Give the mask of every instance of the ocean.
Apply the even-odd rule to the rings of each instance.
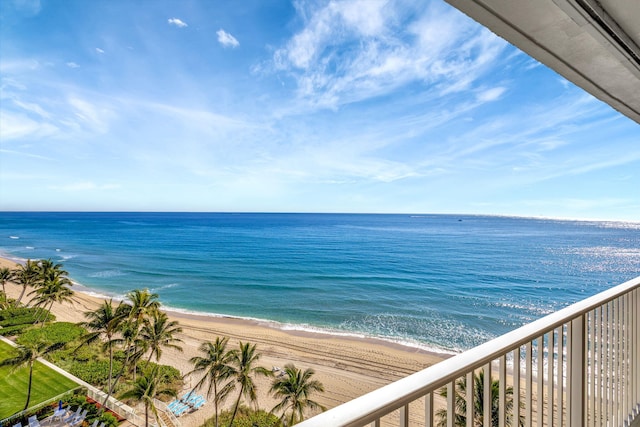
[[[76,284],[95,294],[120,298],[132,289],[147,288],[159,294],[164,307],[184,312],[261,320],[280,328],[379,338],[434,351],[453,353],[468,349],[568,305],[640,275],[640,223],[582,221],[458,215],[298,214],[260,213],[37,213],[0,212],[0,255],[17,260],[49,258],[62,264]]]

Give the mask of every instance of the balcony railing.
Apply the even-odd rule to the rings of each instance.
[[[390,425],[403,427],[444,425],[450,427],[464,425],[468,427],[519,426],[551,426],[564,427],[628,426],[640,413],[640,276],[611,289],[572,305],[479,346],[316,416],[298,425],[304,427],[373,426]],[[475,378],[483,378],[481,385],[474,390]]]

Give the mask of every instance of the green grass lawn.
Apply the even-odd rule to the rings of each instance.
[[[16,371],[12,372],[13,368],[8,366],[0,367],[0,419],[6,418],[22,410],[26,402],[29,374],[29,370],[27,364],[23,367]],[[30,404],[32,406],[61,394],[78,386],[76,383],[38,362],[35,363],[33,374],[33,380]],[[14,356],[11,346],[0,340],[0,361]]]

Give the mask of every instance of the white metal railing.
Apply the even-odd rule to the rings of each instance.
[[[640,276],[592,297],[586,299],[456,356],[302,422],[299,427],[347,427],[394,425],[404,427],[415,425],[431,427],[441,424],[450,427],[464,425],[468,427],[543,426],[571,427],[628,426],[640,413]],[[479,372],[484,373],[484,382],[476,389],[473,385]],[[462,386],[467,388],[460,393],[455,393]]]
[[[123,418],[125,418],[134,425],[140,426],[144,426],[144,421],[141,417],[137,415],[135,409],[118,400],[113,396],[109,396],[109,399],[107,400],[106,407]],[[92,399],[101,404],[103,404],[107,394],[101,390],[87,383],[83,383],[87,389],[87,396]]]
[[[167,404],[155,398],[153,400],[155,406],[157,410],[161,411],[165,414],[166,414],[169,419],[173,425],[173,426],[178,427],[182,426],[181,425],[181,424],[177,419],[174,414],[167,406]]]

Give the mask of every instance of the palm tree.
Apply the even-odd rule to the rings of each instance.
[[[66,276],[68,275],[68,272],[62,269],[63,265],[60,263],[55,263],[50,259],[42,260],[38,262],[39,269],[42,275],[47,274],[54,271],[63,275]]]
[[[473,424],[477,426],[483,426],[484,412],[484,369],[473,375],[473,395],[474,415]],[[454,403],[455,407],[454,426],[459,427],[463,427],[467,425],[466,420],[466,408],[467,384],[466,377],[456,380],[455,387],[455,394]],[[500,382],[491,378],[491,426],[499,426],[499,414],[500,410],[499,399]],[[506,414],[505,425],[509,427],[513,425],[514,416],[513,411],[513,388],[508,386],[505,390],[505,410]],[[445,427],[447,424],[447,410],[444,408],[436,411],[437,423],[437,427]],[[438,392],[443,397],[447,398],[447,389],[443,388]],[[518,417],[518,426],[524,426],[524,418]]]
[[[131,308],[129,314],[130,319],[134,320],[137,325],[140,326],[145,318],[149,316],[154,312],[159,310],[160,306],[160,302],[158,300],[158,294],[152,293],[147,289],[141,290],[136,289],[127,294],[127,298],[131,304]]]
[[[252,378],[253,375],[258,374],[266,376],[271,376],[272,372],[263,367],[255,366],[260,357],[260,353],[256,353],[256,345],[254,344],[240,342],[239,347],[239,351],[233,353],[232,363],[235,369],[233,374],[236,384],[240,385],[240,390],[234,408],[231,419],[228,427],[232,427],[234,419],[237,413],[240,402],[243,396],[254,404],[257,401],[256,388]]]
[[[133,368],[134,380],[137,372],[137,363],[143,355],[146,350],[146,346],[138,346],[142,342],[138,338],[139,333],[145,318],[150,317],[153,313],[158,311],[160,307],[160,303],[158,300],[158,294],[152,293],[147,289],[141,290],[136,289],[127,294],[127,298],[131,304],[129,308],[128,317],[131,329],[131,343],[134,345],[130,362]]]
[[[34,323],[38,322],[42,314],[47,311],[50,312],[54,302],[72,302],[72,297],[74,293],[69,287],[73,285],[71,281],[67,276],[67,272],[60,269],[48,269],[42,271],[39,285],[28,295],[36,294],[36,297],[31,302],[35,302],[34,307],[44,307],[48,304],[49,308],[39,313]]]
[[[140,377],[135,382],[133,388],[127,391],[121,395],[121,398],[130,398],[143,403],[145,407],[145,426],[149,427],[149,409],[152,412],[158,421],[158,425],[160,425],[158,414],[154,402],[155,398],[163,394],[171,396],[176,396],[176,392],[174,390],[163,385],[162,379],[158,372],[158,368],[154,367],[151,371]]]
[[[19,265],[15,272],[14,278],[17,283],[22,286],[22,290],[20,296],[15,302],[15,308],[19,305],[23,297],[27,287],[36,285],[39,279],[40,269],[36,261],[27,260],[24,265]]]
[[[58,343],[51,345],[47,345],[47,342],[40,341],[18,346],[14,349],[19,353],[14,357],[6,359],[0,362],[0,366],[14,366],[13,372],[14,371],[25,365],[29,365],[29,376],[26,402],[23,411],[28,409],[31,396],[33,377],[33,365],[38,358],[64,345],[63,343]]]
[[[315,392],[324,392],[324,387],[319,381],[311,379],[315,372],[312,368],[308,369],[303,372],[292,364],[287,364],[284,369],[285,375],[275,379],[272,384],[271,391],[275,397],[283,399],[270,412],[283,411],[280,420],[284,421],[287,411],[290,411],[288,425],[292,425],[304,419],[303,412],[308,408],[313,410],[318,409],[325,410],[326,408],[317,402],[308,397]]]
[[[202,378],[195,384],[194,389],[199,388],[208,381],[207,397],[209,398],[213,389],[214,403],[214,427],[218,427],[218,407],[234,389],[235,385],[232,381],[228,381],[234,375],[235,371],[231,365],[236,353],[232,350],[227,351],[226,347],[229,339],[217,337],[214,342],[205,342],[200,345],[199,350],[204,356],[196,356],[191,358],[190,362],[194,365],[194,369],[187,374],[198,373],[203,373]]]
[[[148,364],[155,352],[157,362],[162,354],[162,347],[166,347],[173,348],[181,352],[183,351],[182,347],[174,343],[183,342],[181,339],[175,337],[174,335],[183,332],[177,321],[169,321],[168,317],[165,313],[158,311],[154,311],[150,318],[144,319],[140,335],[141,340],[146,343],[146,347],[151,350],[147,361]]]
[[[113,348],[117,341],[117,335],[121,330],[123,319],[123,311],[113,307],[112,300],[104,301],[101,306],[94,311],[85,312],[85,316],[89,321],[81,324],[91,331],[82,337],[82,345],[94,342],[100,338],[104,337],[103,349],[108,350],[109,358],[108,393],[103,405],[105,405],[113,389],[112,385],[113,371]]]
[[[141,349],[145,349],[145,343],[139,338],[138,329],[128,318],[128,314],[130,310],[130,306],[126,304],[120,304],[116,310],[116,314],[122,318],[121,326],[119,331],[120,337],[113,340],[114,344],[122,346],[125,355],[125,359],[120,370],[113,380],[111,389],[108,394],[113,394],[117,383],[128,369],[130,370],[130,365],[136,363],[142,356],[143,351]]]
[[[0,269],[0,281],[2,285],[2,289],[5,296],[6,298],[6,290],[5,286],[6,282],[13,280],[14,276],[14,271],[11,269],[7,267],[3,267],[1,268]]]

